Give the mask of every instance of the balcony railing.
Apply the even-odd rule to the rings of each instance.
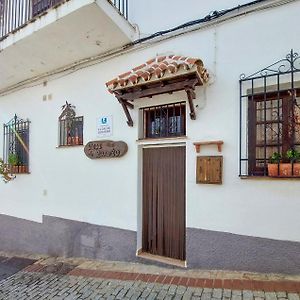
[[[47,11],[49,9],[55,7],[67,0],[0,0],[0,40],[4,39],[8,35],[28,24],[30,22]],[[118,9],[121,15],[128,19],[128,0],[107,0]]]

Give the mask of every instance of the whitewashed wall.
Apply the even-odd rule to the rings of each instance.
[[[251,2],[250,0],[212,0],[208,1],[204,0],[166,0],[162,1],[156,0],[152,1],[142,0],[128,0],[129,4],[129,18],[130,22],[138,25],[142,37],[146,36],[155,32],[172,28],[186,22],[193,20],[200,19],[217,10],[218,11],[231,8],[240,5]]]
[[[197,89],[197,120],[187,122],[187,226],[246,235],[286,240],[300,241],[300,198],[298,194],[300,190],[299,181],[257,180],[241,180],[238,176],[239,87],[238,82],[240,73],[250,74],[283,57],[293,48],[300,53],[300,27],[296,26],[300,5],[297,1],[293,4],[243,17],[205,30],[192,33],[157,44],[147,49],[134,52],[48,82],[47,86],[33,86],[0,98],[0,123],[6,123],[16,112],[19,117],[31,119],[30,138],[30,175],[19,175],[16,180],[8,184],[0,183],[0,201],[1,213],[31,220],[40,221],[43,214],[140,231],[140,181],[139,172],[141,161],[137,151],[142,146],[136,142],[138,138],[138,108],[146,105],[185,99],[184,93],[162,96],[141,100],[132,114],[135,125],[132,129],[127,126],[124,114],[116,99],[106,91],[105,83],[116,75],[144,62],[159,53],[173,53],[202,58],[212,77],[211,83],[206,87]],[[120,159],[90,161],[83,153],[83,147],[57,149],[57,119],[60,113],[60,108],[66,100],[75,105],[77,113],[84,116],[84,143],[96,139],[96,118],[103,115],[113,115],[113,140],[122,140],[128,143],[129,149],[127,155]],[[196,155],[193,145],[194,141],[217,139],[224,140],[224,185],[195,185],[195,175]],[[201,148],[201,154],[218,154],[214,147]],[[43,101],[43,96],[52,94],[52,100]],[[3,140],[1,132],[0,139],[0,148]]]

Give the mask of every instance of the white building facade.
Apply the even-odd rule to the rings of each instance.
[[[14,9],[22,7],[18,14],[25,25],[14,29],[7,17],[10,9],[3,0],[0,24],[0,118],[4,128],[0,135],[0,146],[6,163],[11,165],[14,153],[18,158],[18,170],[13,171],[10,165],[9,177],[16,177],[7,183],[0,183],[0,249],[116,260],[152,262],[156,260],[192,268],[220,269],[300,274],[300,190],[296,158],[291,165],[291,173],[281,173],[281,163],[276,163],[278,176],[271,176],[268,170],[269,156],[277,152],[284,156],[288,150],[299,150],[298,131],[298,110],[300,55],[299,29],[296,24],[300,9],[300,2],[296,0],[237,1],[231,0],[202,3],[195,0],[183,1],[121,1],[121,5],[103,0],[80,0],[58,1],[54,6],[34,8],[38,1],[28,2],[19,0]],[[93,160],[86,155],[88,142],[95,142],[92,146]],[[23,10],[29,9],[34,22],[27,22]],[[123,152],[121,157],[112,157],[112,149]],[[74,121],[70,130],[68,120]],[[163,33],[151,35],[165,29]]]

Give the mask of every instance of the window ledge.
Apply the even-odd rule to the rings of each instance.
[[[67,148],[80,147],[84,147],[84,145],[82,144],[78,145],[60,145],[55,147],[58,149],[63,148]]]
[[[239,175],[240,179],[257,180],[300,180],[300,176],[298,177],[294,176],[292,177],[280,176],[282,177],[278,176],[277,177],[265,176],[240,176]]]
[[[156,138],[145,138],[136,140],[136,142],[141,144],[146,143],[150,143],[152,144],[156,142],[164,142],[177,141],[186,140],[189,138],[186,136],[180,136],[176,137],[172,137]]]

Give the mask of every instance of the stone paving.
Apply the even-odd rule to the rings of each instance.
[[[20,271],[8,278],[0,281],[0,299],[19,300],[30,299],[37,300],[48,299],[55,300],[64,299],[68,300],[77,299],[89,299],[93,300],[102,299],[159,299],[206,300],[210,299],[219,300],[286,300],[300,300],[300,294],[296,293],[254,291],[204,288],[188,287],[179,285],[152,283],[148,283],[140,281],[128,281],[94,278],[80,276],[58,275],[49,273],[29,272]]]
[[[0,256],[0,281],[14,274],[28,266],[33,264],[36,260],[26,258],[18,257],[10,257]]]

